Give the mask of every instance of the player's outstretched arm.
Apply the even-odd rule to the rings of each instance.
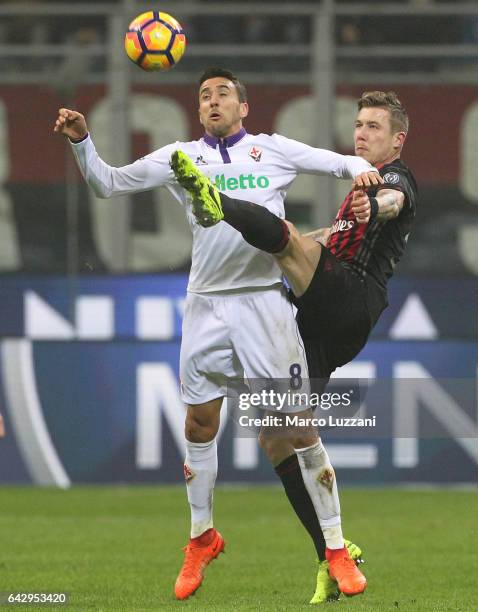
[[[76,111],[64,108],[60,108],[58,112],[58,116],[55,123],[54,131],[63,135],[74,141],[83,139],[88,133],[88,129],[84,115]]]
[[[292,167],[296,173],[308,173],[329,175],[344,179],[354,179],[359,187],[365,188],[383,183],[377,169],[372,166],[368,161],[361,157],[341,154],[323,149],[312,147],[307,144],[275,134],[272,137],[284,156],[284,162],[288,167]]]
[[[85,180],[98,198],[109,198],[113,196],[144,191],[166,184],[172,180],[169,164],[170,151],[168,146],[159,149],[153,153],[140,159],[133,163],[120,167],[111,166],[101,159],[97,153],[91,138],[87,137],[89,133],[85,117],[77,111],[60,107],[54,127],[54,132],[61,134],[70,139],[74,156]]]
[[[5,431],[3,419],[2,415],[0,413],[0,438],[5,436]]]

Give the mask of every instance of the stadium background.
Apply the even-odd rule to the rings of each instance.
[[[204,66],[220,64],[236,70],[248,86],[251,112],[245,126],[251,132],[279,132],[311,144],[351,154],[355,100],[364,89],[395,89],[410,113],[411,129],[403,157],[416,175],[420,188],[420,208],[406,254],[391,285],[390,304],[364,352],[341,374],[376,380],[424,376],[430,383],[417,392],[418,425],[409,426],[403,438],[400,395],[392,390],[388,403],[371,398],[364,411],[382,411],[390,436],[336,441],[329,447],[342,483],[476,482],[478,458],[476,413],[449,389],[449,381],[463,379],[475,388],[478,366],[478,157],[478,6],[476,2],[341,2],[216,4],[207,1],[163,3],[160,8],[176,16],[187,31],[188,47],[185,58],[171,73],[145,74],[128,62],[122,50],[123,33],[129,20],[152,3],[112,2],[0,4],[0,262],[2,297],[0,304],[0,413],[4,414],[7,436],[0,443],[0,482],[50,484],[130,482],[182,482],[182,415],[177,376],[181,318],[192,241],[181,208],[163,191],[108,201],[95,200],[78,175],[65,142],[51,132],[58,107],[74,107],[85,113],[99,153],[113,165],[125,163],[169,142],[201,136],[197,119],[196,80]],[[301,177],[287,196],[287,216],[304,229],[329,224],[348,185],[321,178]],[[275,476],[251,438],[235,437],[234,423],[226,418],[220,439],[220,482],[275,482]]]

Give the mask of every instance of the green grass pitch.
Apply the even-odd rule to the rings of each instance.
[[[312,608],[308,603],[315,587],[315,560],[313,547],[292,512],[280,487],[218,487],[215,496],[215,524],[226,538],[226,553],[208,567],[204,583],[195,596],[184,602],[176,602],[173,596],[173,584],[182,560],[181,548],[186,542],[189,524],[189,512],[183,487],[76,487],[69,491],[8,487],[0,488],[0,591],[69,592],[71,601],[65,610],[139,611],[143,610],[284,611],[320,609],[370,611],[478,611],[478,492],[446,489],[434,490],[345,489],[341,491],[344,533],[363,547],[366,564],[362,567],[370,583],[365,595]],[[53,606],[10,606],[0,609],[45,610]]]

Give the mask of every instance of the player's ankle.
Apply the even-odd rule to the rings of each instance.
[[[338,558],[341,558],[345,556],[349,556],[348,549],[344,546],[343,548],[332,548],[326,547],[325,556],[326,554],[326,560],[330,562]]]
[[[194,547],[201,547],[208,546],[212,541],[214,537],[214,528],[210,528],[198,536],[190,539],[190,544]]]
[[[326,526],[322,524],[322,528],[327,548],[333,550],[339,549],[343,549],[345,546],[340,522],[340,516],[336,516],[338,517],[334,517],[334,521],[339,521],[337,524],[330,526]]]

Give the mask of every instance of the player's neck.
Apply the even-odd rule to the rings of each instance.
[[[204,138],[209,144],[226,141],[230,144],[234,144],[239,140],[247,133],[244,127],[242,125],[237,129],[228,131],[227,134],[216,135],[206,131]]]
[[[378,166],[382,167],[398,159],[400,159],[400,152],[394,152],[394,153],[388,156],[384,159],[379,161],[371,162],[373,166]]]

